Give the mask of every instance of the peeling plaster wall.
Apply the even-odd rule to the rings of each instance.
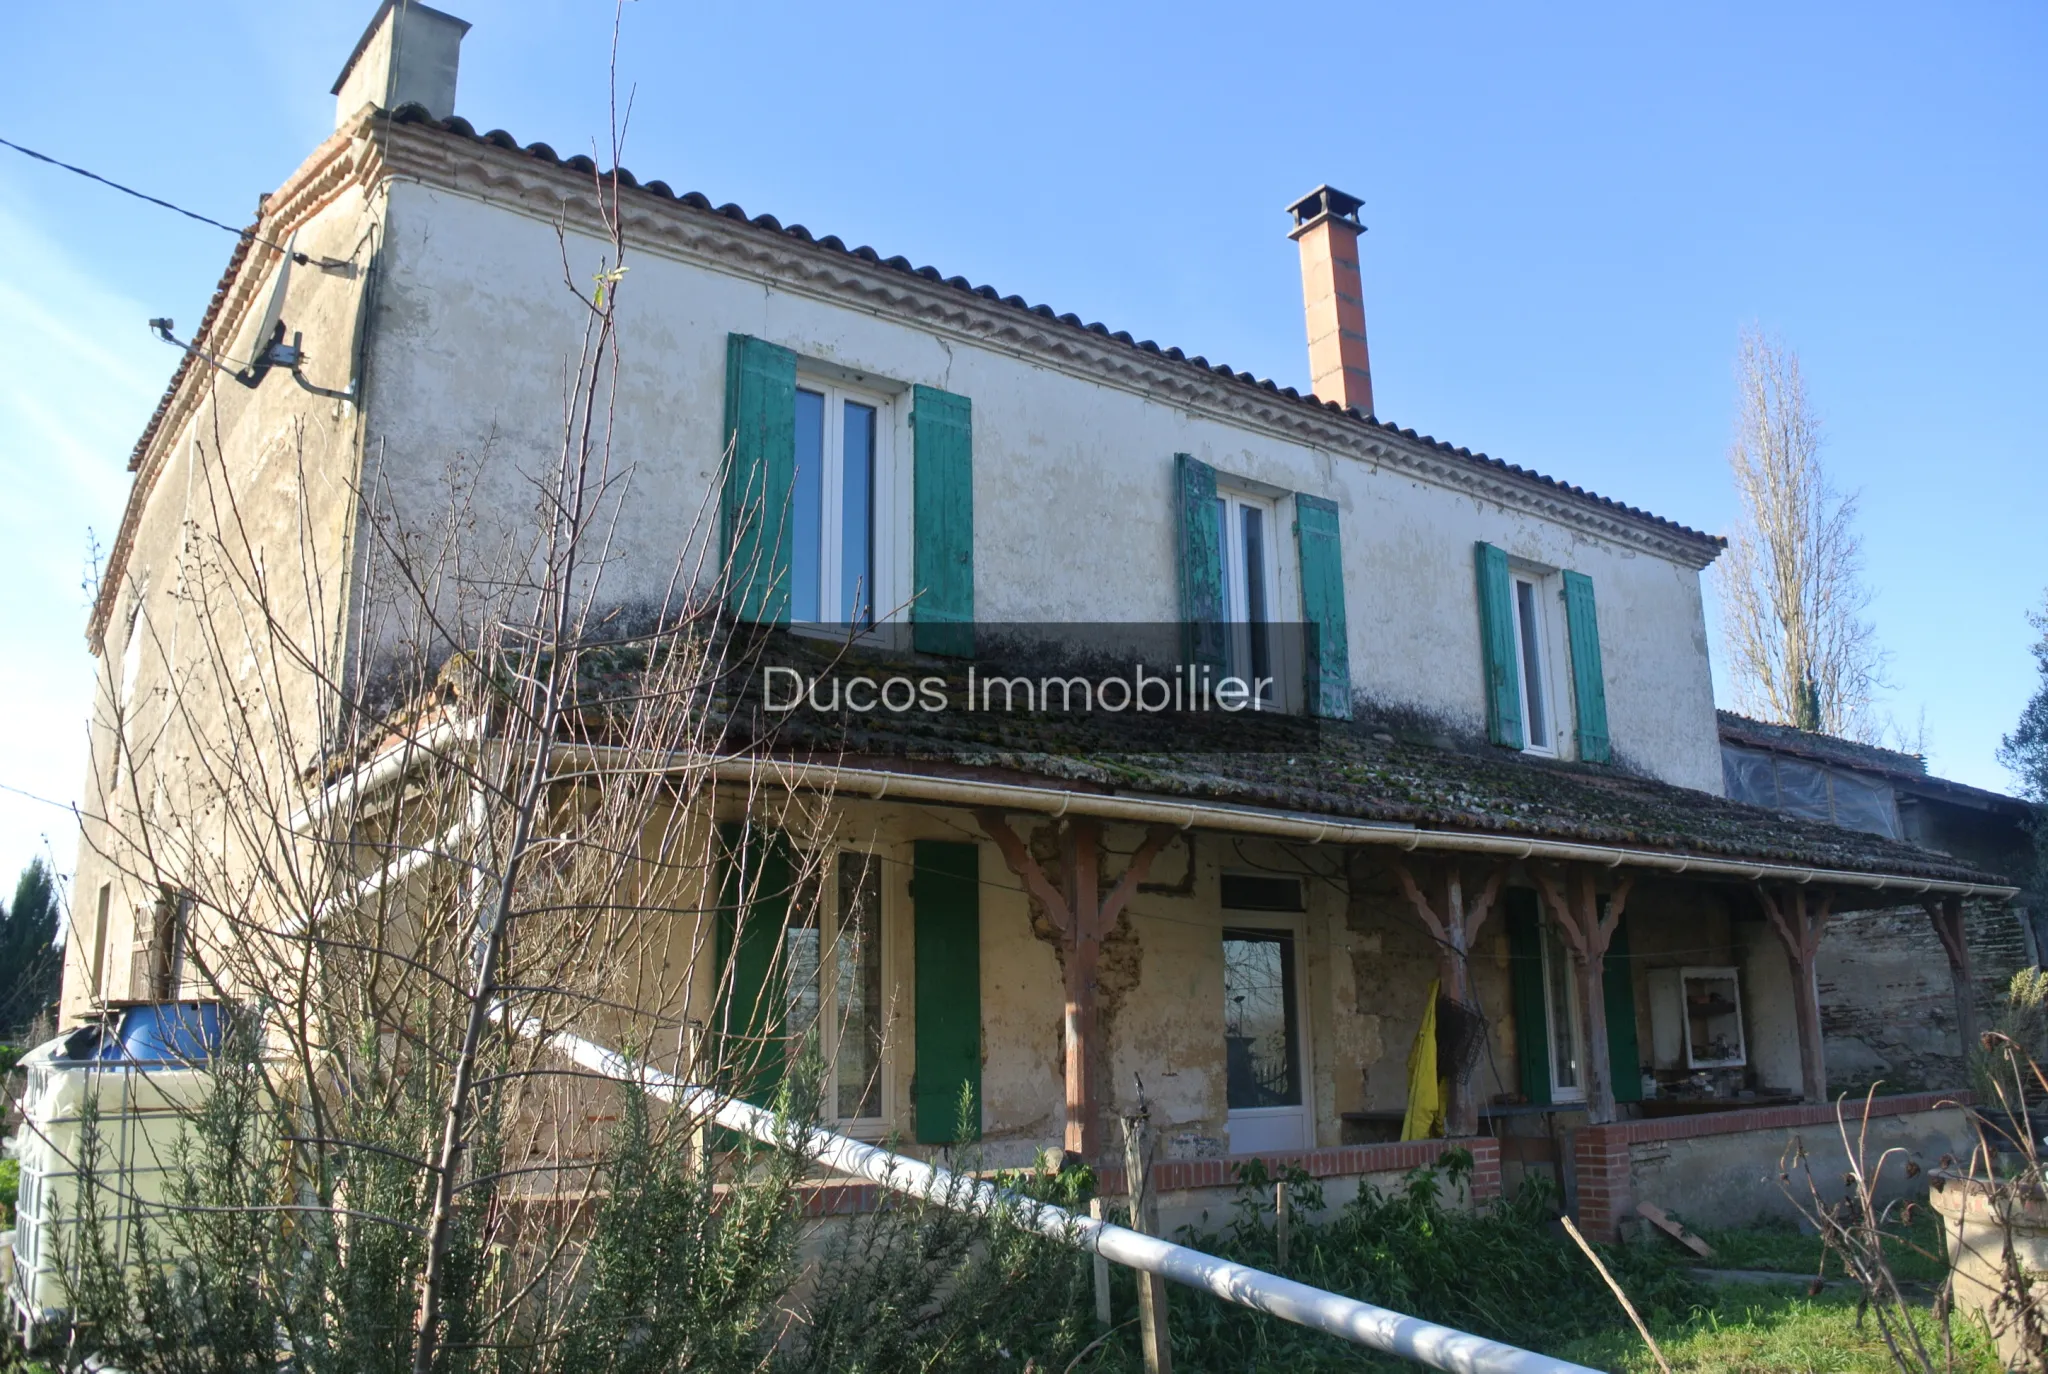
[[[1361,1072],[1386,1044],[1377,1018],[1408,1015],[1386,999],[1378,1012],[1360,1010],[1358,961],[1375,959],[1372,942],[1349,929],[1334,852],[1198,833],[1192,893],[1142,889],[1132,901],[1120,959],[1126,966],[1105,1025],[1100,1067],[1106,1143],[1115,1149],[1114,1116],[1135,1107],[1139,1077],[1167,1159],[1216,1157],[1228,1152],[1222,939],[1225,924],[1261,924],[1275,913],[1224,913],[1218,884],[1222,872],[1283,872],[1307,874],[1306,936],[1297,948],[1307,1032],[1303,1044],[1314,1126],[1304,1148],[1339,1144],[1342,1113],[1363,1101]],[[991,1166],[1020,1165],[1060,1145],[1064,1121],[1063,988],[1056,948],[1035,932],[1030,900],[968,813],[948,808],[846,800],[834,804],[834,831],[842,843],[875,850],[884,860],[884,954],[887,970],[882,1131],[914,1139],[911,1087],[916,1029],[913,899],[909,880],[917,839],[977,843],[981,876],[980,961],[984,1155]],[[690,1015],[709,1025],[714,1021],[716,978],[709,935],[696,937],[697,961],[687,964],[693,934],[679,929],[666,937],[668,967],[693,971]],[[1104,885],[1112,883],[1143,836],[1139,828],[1111,826],[1105,831]],[[1177,841],[1162,854],[1148,888],[1179,888],[1186,874],[1186,849]],[[1050,834],[1050,824],[1012,817],[1028,840]],[[1394,1052],[1404,1057],[1413,1020],[1404,1020]],[[713,901],[677,893],[677,909]]]
[[[99,892],[109,891],[100,994],[108,1000],[143,995],[156,892],[132,844],[147,823],[159,853],[176,850],[168,835],[187,823],[218,847],[222,827],[206,825],[203,784],[189,764],[197,738],[218,746],[244,730],[215,684],[223,680],[298,721],[298,739],[317,740],[315,686],[257,633],[245,647],[240,611],[218,621],[226,649],[212,655],[204,648],[203,623],[231,604],[212,578],[224,545],[244,573],[258,565],[277,580],[273,608],[288,638],[325,656],[335,650],[347,588],[358,436],[356,408],[304,392],[279,368],[252,390],[200,368],[207,395],[191,418],[156,443],[161,462],[137,512],[127,564],[99,658],[82,805],[86,815],[73,884],[73,925],[66,943],[61,1015],[68,1024],[91,1006]],[[365,276],[329,274],[304,266],[292,268],[283,312],[290,330],[303,333],[309,377],[339,390],[349,383]],[[365,263],[374,214],[360,189],[345,188],[297,233],[299,252]],[[259,318],[275,282],[277,255],[253,252],[241,271],[262,273],[249,315],[227,342],[209,340],[238,365],[254,353]],[[135,756],[114,782],[117,720]],[[290,776],[311,760],[293,757],[249,763]],[[292,582],[301,566],[317,568],[321,585],[311,596]],[[193,938],[210,937],[201,911]],[[244,734],[260,744],[266,732],[258,725]],[[281,697],[259,683],[283,681]]]
[[[1599,589],[1608,712],[1615,749],[1633,765],[1668,780],[1718,793],[1722,780],[1699,586],[1695,571],[1549,521],[1253,430],[1224,424],[1105,383],[946,338],[886,313],[831,304],[775,279],[744,277],[669,255],[667,248],[636,252],[622,289],[617,464],[628,476],[606,578],[608,600],[659,597],[686,537],[705,534],[721,454],[726,334],[751,333],[895,391],[920,382],[968,395],[975,406],[976,611],[986,620],[1170,620],[1177,617],[1172,460],[1182,450],[1268,490],[1328,495],[1342,511],[1353,689],[1378,701],[1416,704],[1472,730],[1483,724],[1482,677],[1472,554],[1474,540],[1495,542],[1517,558],[1587,572]],[[562,375],[581,335],[580,309],[562,286],[562,252],[553,222],[428,186],[400,183],[391,188],[390,270],[376,325],[378,401],[370,426],[401,509],[436,510],[446,463],[460,454],[482,480],[480,509],[518,514],[531,508],[525,477],[552,462],[558,440]],[[908,509],[908,406],[898,404],[892,421],[900,478],[881,498]],[[880,602],[908,589],[908,539],[896,539],[884,560]],[[601,246],[573,233],[567,242],[571,276],[585,282],[596,270]],[[1561,607],[1551,617],[1557,700],[1569,700]]]

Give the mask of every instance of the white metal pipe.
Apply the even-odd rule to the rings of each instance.
[[[1256,1311],[1455,1374],[1594,1374],[1585,1367],[1362,1302],[1063,1209],[1004,1192],[983,1181],[817,1128],[806,1128],[797,1141],[778,1131],[773,1113],[683,1081],[569,1032],[546,1033],[536,1020],[514,1019],[511,1027],[524,1038],[537,1039],[584,1068],[623,1081],[636,1081],[651,1095],[769,1144],[799,1145],[826,1168],[962,1210],[985,1214],[1003,1208],[1046,1236],[1071,1241],[1114,1262],[1153,1273]]]
[[[455,848],[481,823],[478,803],[473,801],[464,817],[455,822],[425,847],[413,849],[390,861],[365,877],[344,895],[329,898],[315,908],[316,917],[325,917],[366,903],[388,887],[403,881],[433,862],[456,859]],[[295,913],[282,924],[280,934],[294,937],[306,928]]]

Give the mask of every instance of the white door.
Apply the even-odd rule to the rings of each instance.
[[[1262,919],[1255,925],[1228,925],[1223,932],[1224,974],[1224,1019],[1229,1148],[1232,1154],[1290,1151],[1308,1148],[1312,1142],[1308,1081],[1309,1059],[1303,1020],[1298,951],[1301,941],[1299,925]]]

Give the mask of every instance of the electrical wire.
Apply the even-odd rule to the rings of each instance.
[[[300,265],[308,265],[312,260],[305,254],[296,252],[258,234],[251,228],[237,229],[227,224],[124,185],[86,169],[66,162],[0,137],[1,144],[34,159],[76,174],[151,204],[168,209],[185,217],[290,255],[293,261]]]
[[[56,800],[4,783],[0,783],[0,792],[6,792],[48,806],[70,812],[76,812],[75,804]]]

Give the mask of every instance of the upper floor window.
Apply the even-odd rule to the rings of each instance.
[[[828,622],[871,627],[876,617],[877,557],[876,513],[879,475],[891,430],[887,398],[801,377],[795,395],[795,465],[790,517],[790,620],[797,622]]]
[[[1220,491],[1216,497],[1225,634],[1225,665],[1231,674],[1260,685],[1259,700],[1269,707],[1277,703],[1273,648],[1269,628],[1274,616],[1280,562],[1274,537],[1275,507],[1271,500],[1235,491]]]
[[[973,652],[975,618],[973,417],[971,399],[924,384],[904,385],[820,360],[803,360],[792,348],[733,333],[728,335],[725,410],[726,463],[720,513],[720,565],[715,572],[730,611],[741,620],[762,624],[850,625],[865,629],[891,619],[908,619],[917,652],[959,656]]]
[[[1513,579],[1517,680],[1526,732],[1524,751],[1548,756],[1555,754],[1553,724],[1554,714],[1549,683],[1548,630],[1540,581],[1533,575],[1517,574]]]
[[[1605,763],[1611,760],[1600,631],[1592,580],[1583,573],[1521,562],[1497,546],[1479,541],[1475,552],[1487,730],[1491,743],[1533,754],[1555,757],[1569,748],[1580,762]]]

